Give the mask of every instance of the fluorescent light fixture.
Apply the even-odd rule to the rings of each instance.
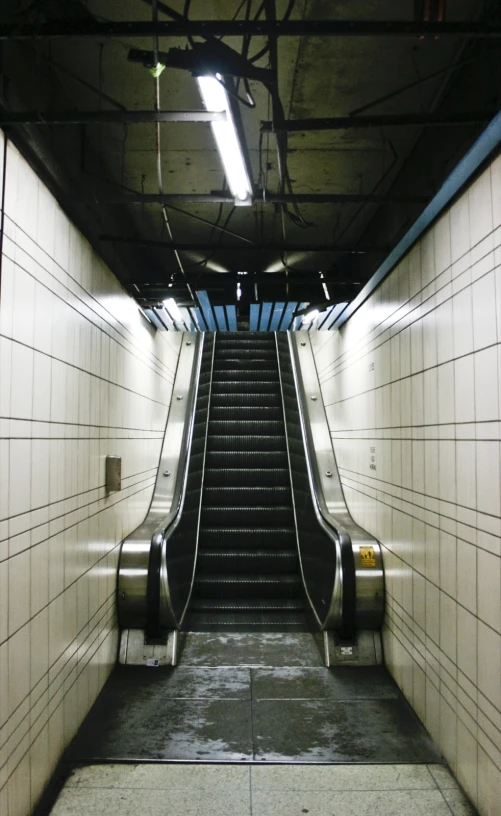
[[[212,130],[232,195],[241,202],[251,204],[252,186],[247,171],[242,150],[238,137],[227,92],[221,83],[214,76],[199,76],[197,79],[203,102],[207,110],[226,113],[226,120],[210,122]]]
[[[310,323],[314,322],[319,315],[319,309],[315,309],[304,315],[302,322],[305,323]]]
[[[173,298],[169,298],[165,300],[164,299],[163,303],[169,315],[174,322],[184,322],[183,317],[178,306]]]

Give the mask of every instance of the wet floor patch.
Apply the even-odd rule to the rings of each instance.
[[[237,635],[205,634],[186,638],[181,655],[182,664],[176,668],[152,668],[117,666],[69,749],[69,758],[72,762],[149,760],[220,761],[382,762],[438,762],[440,757],[432,741],[384,667],[323,667],[317,641],[309,635]]]

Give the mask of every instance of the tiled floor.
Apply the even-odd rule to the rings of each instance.
[[[271,765],[264,766],[229,764],[114,764],[89,766],[75,770],[65,784],[52,811],[52,816],[134,816],[209,816],[223,814],[230,816],[369,816],[472,816],[476,814],[447,769],[439,765]]]

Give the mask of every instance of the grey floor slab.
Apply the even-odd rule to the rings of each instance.
[[[314,666],[319,667],[324,665],[321,640],[309,633],[261,633],[257,634],[247,633],[186,633],[180,639],[179,661],[184,666],[252,666],[271,667],[294,666]]]
[[[143,816],[168,816],[169,814],[183,816],[220,816],[225,813],[234,816],[250,816],[250,792],[248,784],[237,791],[220,789],[216,790],[205,789],[202,796],[200,789],[186,790],[144,790],[92,788],[64,788],[52,809],[52,816]]]
[[[171,814],[190,816],[229,814],[239,816],[368,816],[478,816],[447,769],[436,765],[367,764],[361,765],[266,765],[197,763],[188,765],[147,763],[94,765],[75,769],[69,777],[52,811],[52,816],[135,816],[142,813],[151,816],[167,816]],[[435,777],[445,783],[445,789],[440,790]]]
[[[432,816],[451,816],[448,806],[439,790],[427,790],[413,791],[392,791],[391,796],[386,792],[367,791],[363,792],[299,791],[252,791],[252,816],[302,816],[306,814],[313,816],[368,816]]]
[[[435,790],[437,786],[426,765],[406,765],[398,764],[376,765],[367,764],[347,765],[264,764],[251,766],[252,790],[286,790],[343,791],[416,790]]]
[[[254,697],[260,699],[329,699],[344,700],[367,699],[392,699],[398,697],[399,692],[386,670],[382,667],[363,667],[357,668],[345,667],[328,669],[324,668],[283,667],[270,669],[252,669],[252,692]]]
[[[140,705],[132,701],[127,710],[104,712],[102,718],[97,710],[86,720],[69,749],[69,759],[75,763],[98,759],[187,760],[205,761],[216,760],[249,760],[253,757],[250,701],[213,699],[207,700],[165,699],[161,704],[158,700],[150,704],[144,702]],[[105,707],[101,696],[101,708]]]
[[[410,708],[399,699],[391,700],[384,699],[326,703],[320,700],[254,700],[253,708],[254,755],[256,759],[269,760],[343,762],[413,762],[439,762],[441,758],[433,743]]]
[[[92,765],[75,768],[66,781],[66,787],[89,787],[94,788],[178,790],[193,789],[202,790],[207,789],[229,791],[237,790],[250,784],[251,765],[244,763],[237,764],[173,763],[115,764],[110,763],[105,765]]]

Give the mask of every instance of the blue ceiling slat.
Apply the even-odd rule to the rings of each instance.
[[[305,326],[302,324],[303,316],[305,315],[300,315],[295,318],[291,331],[305,330]],[[309,303],[305,302],[306,303],[298,303],[298,311],[304,310],[308,307]]]
[[[228,331],[228,329],[225,310],[223,306],[214,306],[214,312],[217,323],[218,331]]]
[[[344,310],[348,304],[347,302],[343,302],[336,305],[333,309],[330,316],[328,321],[326,321],[325,329],[328,330],[332,329],[334,324],[338,317]]]
[[[196,330],[192,319],[188,309],[185,307],[179,308],[183,318],[183,321],[188,331],[194,331]]]
[[[207,327],[201,311],[198,307],[193,307],[192,312],[193,310],[194,317],[198,325],[199,330],[203,332],[207,331]]]
[[[317,319],[317,330],[326,330],[326,326],[329,321],[335,307],[334,305],[320,313]]]
[[[157,316],[154,310],[150,308],[145,308],[144,311],[147,316],[156,328],[160,330],[164,328],[160,321],[159,321]]]
[[[383,280],[407,253],[413,245],[428,229],[435,220],[451,203],[453,199],[472,178],[486,159],[498,149],[501,143],[501,112],[489,124],[474,143],[471,148],[452,171],[437,193],[408,231],[359,293],[353,301],[345,308],[336,322],[336,328],[340,328],[365,301]]]
[[[208,331],[216,331],[216,324],[213,315],[209,297],[205,290],[201,290],[196,292],[201,308],[202,312]]]
[[[234,332],[238,330],[237,324],[236,307],[233,305],[227,305],[225,307],[229,331]]]
[[[278,327],[278,331],[287,331],[292,320],[292,317],[298,305],[296,301],[287,303],[283,313],[282,319]]]
[[[259,331],[268,331],[268,325],[272,309],[272,303],[263,303],[262,306],[261,318],[259,327]]]
[[[254,331],[252,332],[258,331],[259,309],[259,304],[250,304],[250,308],[249,331]]]
[[[284,309],[286,305],[284,302],[276,302],[274,308],[270,326],[270,331],[277,331],[280,324]]]

